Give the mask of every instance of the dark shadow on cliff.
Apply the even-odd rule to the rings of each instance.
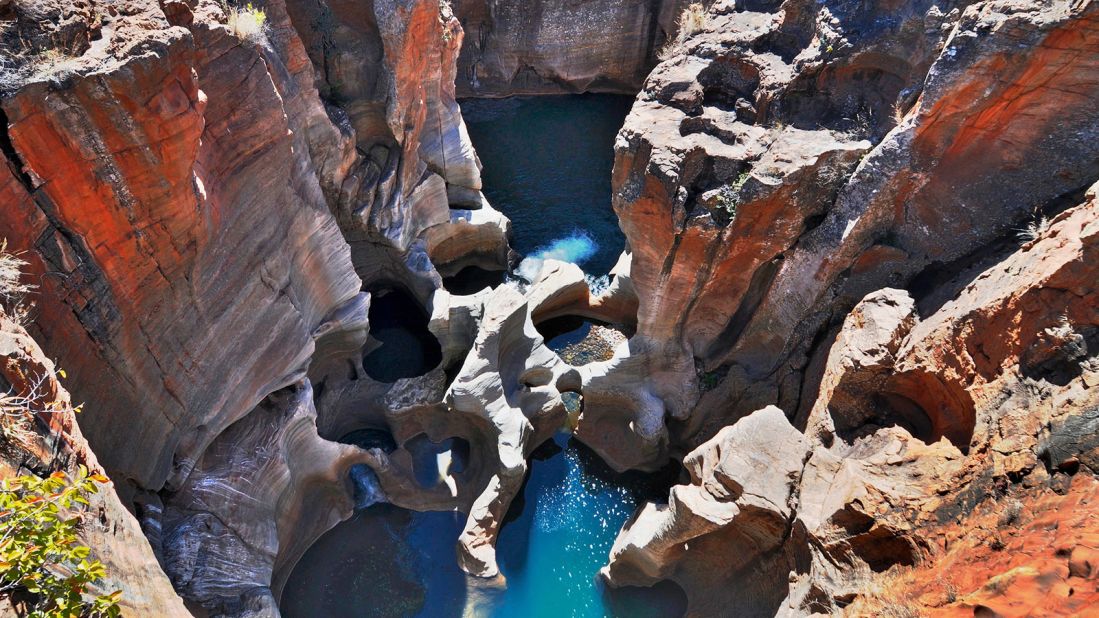
[[[393,383],[400,379],[422,376],[438,366],[442,359],[442,351],[439,342],[428,329],[429,315],[407,292],[394,289],[381,289],[372,292],[372,300],[369,312],[371,342],[367,346],[368,351],[363,357],[363,367],[370,377],[383,383]]]

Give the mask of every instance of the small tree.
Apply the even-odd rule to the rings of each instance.
[[[44,478],[29,475],[4,480],[0,488],[0,595],[11,598],[13,594],[25,593],[27,598],[19,603],[30,618],[99,618],[120,616],[118,602],[122,591],[99,596],[89,596],[89,586],[104,578],[105,568],[98,560],[89,560],[90,548],[78,544],[76,534],[84,508],[89,505],[88,497],[98,492],[97,485],[108,482],[105,476],[90,473],[81,465],[75,478],[71,479],[61,471]]]

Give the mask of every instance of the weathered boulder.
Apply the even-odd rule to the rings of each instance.
[[[794,496],[808,450],[808,442],[792,427],[781,410],[771,407],[756,412],[720,433],[685,459],[683,464],[690,476],[690,484],[673,486],[666,505],[647,503],[621,532],[612,549],[610,563],[601,573],[614,585],[650,585],[665,578],[678,582],[692,599],[721,597],[717,590],[729,588],[725,583],[783,544],[790,531]],[[690,611],[705,614],[720,610],[721,604],[693,604]]]

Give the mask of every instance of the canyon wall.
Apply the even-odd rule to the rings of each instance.
[[[4,47],[0,184],[0,235],[28,261],[25,278],[36,286],[33,335],[66,369],[85,411],[80,424],[113,480],[122,504],[138,515],[174,586],[188,601],[220,615],[276,612],[275,596],[296,560],[314,539],[351,512],[354,465],[388,466],[383,455],[325,440],[318,433],[310,376],[324,380],[326,367],[360,364],[368,338],[369,290],[381,285],[408,288],[426,307],[442,281],[427,252],[437,250],[449,260],[506,265],[509,223],[480,196],[479,168],[454,99],[454,67],[462,36],[458,21],[432,0],[371,3],[262,2],[255,8],[209,0],[119,1],[77,6],[46,0],[0,6],[0,42]],[[150,583],[129,582],[127,594],[160,594]],[[153,614],[182,613],[179,606]],[[120,509],[111,518],[133,518]]]
[[[685,458],[691,483],[674,487],[668,505],[647,505],[619,537],[605,573],[613,583],[638,585],[672,578],[688,592],[692,611],[706,615],[733,604],[749,615],[803,615],[810,612],[836,612],[860,597],[855,615],[879,614],[896,605],[943,613],[987,608],[1001,615],[1022,615],[1038,606],[1054,615],[1071,615],[1093,605],[1095,571],[1087,566],[1098,529],[1094,521],[1074,518],[1059,509],[1094,494],[1099,434],[1096,430],[1099,324],[1095,254],[1099,247],[1097,184],[1082,202],[1057,216],[1033,239],[943,284],[951,299],[924,317],[907,291],[888,288],[869,294],[847,317],[826,362],[820,394],[803,422],[809,429],[802,435],[776,407],[760,410],[727,427]],[[1066,527],[1050,545],[1041,525],[1063,516]],[[974,555],[984,555],[988,565],[973,561]]]
[[[651,73],[618,139],[613,198],[632,253],[631,276],[639,301],[638,332],[602,382],[633,387],[587,392],[577,435],[619,468],[654,467],[670,456],[683,456],[690,481],[674,488],[666,504],[647,504],[619,535],[604,577],[613,585],[648,585],[670,578],[688,593],[690,614],[711,615],[733,606],[745,615],[882,614],[899,611],[984,615],[1070,614],[1089,608],[1095,523],[1064,512],[1094,493],[1097,326],[1094,262],[1099,78],[1099,6],[1092,2],[913,2],[891,7],[791,1],[715,3],[706,24]],[[1053,539],[1041,526],[1062,517],[1067,529]]]
[[[464,570],[500,585],[493,544],[534,448],[565,423],[616,468],[654,469],[682,457],[688,476],[663,503],[646,505],[621,533],[603,575],[614,586],[676,581],[700,615],[736,607],[760,615],[886,610],[881,585],[942,612],[1034,605],[1034,587],[1069,612],[1092,600],[1065,592],[1095,576],[1084,519],[1032,561],[990,554],[1050,539],[1039,524],[1094,494],[1096,427],[1096,181],[1099,177],[1099,6],[1093,1],[954,0],[879,4],[806,0],[715,1],[702,23],[659,56],[686,2],[603,0],[588,3],[424,0],[265,0],[254,8],[211,0],[113,0],[92,4],[17,0],[0,4],[1,235],[29,261],[26,279],[37,286],[31,334],[64,367],[85,410],[80,425],[118,492],[100,497],[109,532],[89,530],[87,540],[106,554],[134,613],[183,614],[166,581],[199,613],[272,616],[294,563],[312,542],[359,504],[383,500],[408,509],[461,510],[469,515],[457,552]],[[468,265],[507,267],[509,222],[481,196],[480,169],[454,97],[641,89],[616,145],[613,200],[629,245],[604,293],[593,294],[579,268],[547,260],[532,281],[459,297],[441,281]],[[547,348],[535,325],[567,314],[638,327],[609,360],[573,368]],[[407,295],[426,366],[396,380],[369,374],[367,357],[385,344],[371,328],[371,309]],[[991,521],[987,566],[958,576],[953,600],[930,593],[968,524]],[[71,422],[53,432],[89,466],[96,463]],[[430,484],[416,471],[444,454],[453,462]],[[1018,594],[999,584],[1007,572],[1029,584]],[[583,395],[582,410],[568,409],[565,394]]]
[[[454,0],[453,7],[467,35],[458,61],[457,86],[459,95],[465,97],[495,97],[519,94],[556,94],[586,92],[613,92],[633,95],[638,92],[664,44],[676,35],[676,20],[689,2],[685,0],[598,0],[580,3],[557,0],[534,2],[519,0]]]
[[[752,3],[749,8],[720,1],[711,11],[708,25],[652,73],[618,139],[614,202],[632,254],[632,278],[639,297],[638,334],[631,343],[654,377],[649,409],[636,411],[636,417],[663,415],[669,430],[658,435],[608,438],[605,453],[621,467],[648,465],[674,451],[686,453],[744,414],[773,403],[795,416],[811,406],[826,351],[847,311],[869,292],[886,286],[909,287],[920,303],[942,280],[998,243],[1014,239],[1019,230],[1080,196],[1098,175],[1096,146],[1094,6],[1047,3],[1037,6],[990,2],[971,7],[912,2],[885,18],[870,8],[843,5],[822,9],[812,2]],[[1044,66],[1064,67],[1047,76]]]

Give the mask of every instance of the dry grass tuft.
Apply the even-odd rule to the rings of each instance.
[[[31,306],[25,298],[34,290],[35,286],[21,282],[21,275],[22,268],[27,263],[14,254],[7,251],[7,241],[3,239],[0,243],[0,304],[9,315],[20,324],[25,324],[28,320]]]
[[[1050,221],[1044,216],[1040,216],[1018,231],[1018,238],[1024,242],[1033,242],[1043,235],[1050,228]]]
[[[658,54],[659,59],[663,61],[669,58],[685,44],[686,40],[695,34],[704,30],[709,24],[709,14],[705,6],[701,3],[693,3],[684,9],[677,22],[677,31],[676,36],[668,41]]]
[[[265,11],[249,3],[242,8],[238,7],[228,7],[228,25],[233,34],[242,39],[257,45],[264,45],[268,44],[267,35],[267,17]]]

